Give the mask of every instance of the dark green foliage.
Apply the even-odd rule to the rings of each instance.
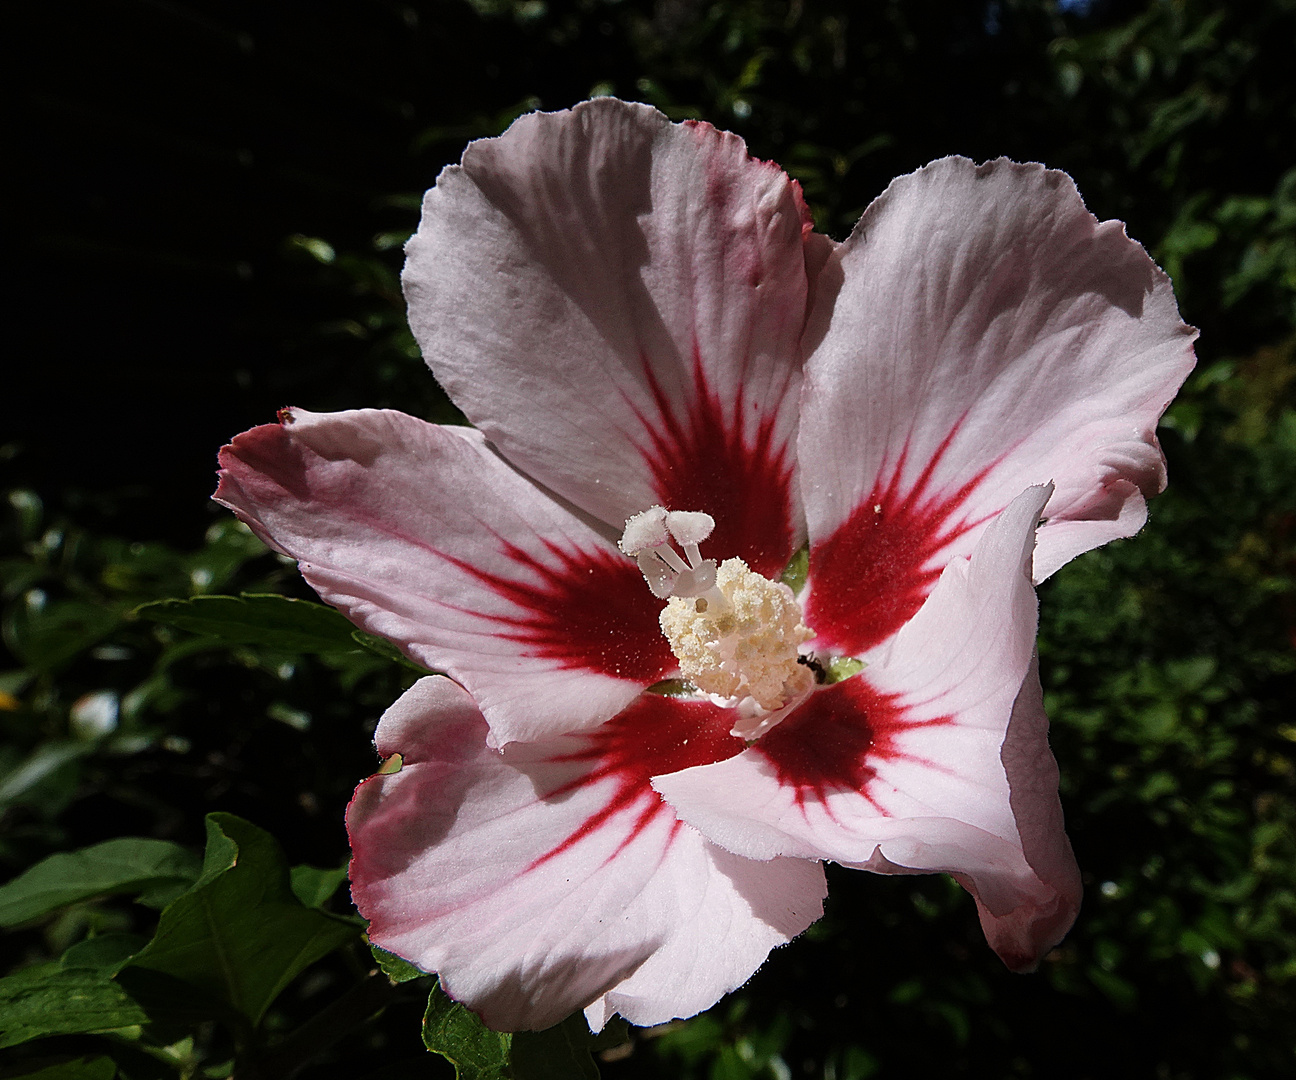
[[[151,942],[131,959],[129,967],[162,973],[196,987],[222,1007],[229,1007],[255,1027],[271,1002],[306,967],[355,938],[359,930],[352,924],[306,908],[291,892],[287,865],[276,842],[266,833],[231,815],[215,814],[208,817],[208,847],[202,876],[194,887],[166,908]]]
[[[125,1041],[140,1040],[146,1030],[160,1032],[214,1018],[227,1025],[241,1054],[254,1060],[262,1047],[261,1019],[270,1003],[308,966],[359,939],[357,922],[311,909],[328,900],[344,875],[302,866],[289,870],[273,837],[231,814],[211,814],[207,820],[207,845],[201,864],[194,854],[161,841],[122,838],[76,852],[51,856],[4,887],[11,907],[26,922],[76,901],[120,893],[144,902],[165,890],[177,894],[163,909],[151,937],[105,931],[67,947],[60,961],[28,966],[0,980],[0,1048],[63,1035],[108,1032]]]
[[[10,505],[0,540],[5,658],[0,665],[0,865],[2,1074],[68,1080],[282,1077],[583,1077],[713,1078],[1030,1077],[1279,1078],[1296,1072],[1296,88],[1294,0],[876,0],[448,0],[392,5],[86,4],[18,9],[15,35],[39,54],[14,157],[29,180],[15,203],[13,367],[0,453]],[[593,93],[614,93],[734,130],[801,181],[820,227],[840,238],[892,177],[946,153],[1042,160],[1071,172],[1096,215],[1121,218],[1173,276],[1186,319],[1202,328],[1201,365],[1161,429],[1172,481],[1140,536],[1077,559],[1041,589],[1041,664],[1070,831],[1085,876],[1086,902],[1074,931],[1034,977],[1009,976],[986,949],[966,894],[943,878],[881,878],[832,870],[826,918],[709,1014],[655,1030],[588,1037],[578,1016],[546,1032],[498,1036],[400,959],[368,952],[345,893],[343,812],[355,783],[378,766],[368,739],[378,715],[422,669],[312,600],[293,567],[207,501],[216,446],[286,403],[321,409],[390,405],[442,422],[458,416],[427,375],[402,317],[399,247],[416,225],[420,193],[471,138],[495,134],[529,107],[561,108]]]
[[[50,1065],[33,1072],[23,1072],[20,1080],[111,1080],[118,1075],[116,1066],[112,1059],[105,1057],[88,1058],[82,1057]]]
[[[75,902],[118,893],[142,894],[139,900],[146,903],[159,897],[170,898],[188,888],[198,878],[199,864],[190,851],[169,842],[144,838],[118,838],[79,851],[52,855],[0,888],[0,926],[8,928],[31,921]]]
[[[163,600],[144,605],[135,610],[136,616],[216,639],[224,643],[271,646],[287,652],[321,654],[354,652],[356,647],[352,637],[353,625],[334,609],[273,594],[245,594],[240,597],[204,596],[188,600]]]
[[[513,1080],[598,1080],[600,1073],[591,1056],[594,1040],[582,1014],[574,1014],[559,1024],[541,1032],[520,1032],[513,1035],[510,1059]]]
[[[306,907],[323,909],[347,880],[347,865],[332,868],[321,868],[302,866],[293,867],[290,873],[290,887],[295,897]]]
[[[425,670],[402,656],[390,642],[359,630],[336,610],[321,605],[274,594],[245,593],[240,596],[200,596],[188,600],[170,599],[145,604],[136,609],[132,615],[212,639],[214,644],[263,646],[279,652],[316,655],[331,659],[334,666],[380,670],[386,665],[364,657],[365,650],[388,661],[395,661],[421,673]]]

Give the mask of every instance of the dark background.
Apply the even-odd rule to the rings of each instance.
[[[804,940],[777,954],[743,993],[603,1067],[606,1076],[800,1076],[1279,1077],[1296,1070],[1296,751],[1292,683],[1296,417],[1292,410],[1296,319],[1296,3],[1286,0],[772,2],[442,0],[411,4],[113,0],[16,6],[5,15],[18,113],[6,154],[14,181],[4,214],[11,285],[0,461],[13,512],[5,536],[6,749],[0,756],[0,855],[8,875],[48,853],[127,833],[201,843],[203,812],[230,809],[275,832],[294,861],[336,865],[346,854],[340,818],[353,783],[373,767],[366,734],[400,677],[248,649],[176,658],[175,643],[127,617],[136,604],[162,596],[256,588],[306,595],[290,570],[229,532],[210,495],[217,447],[286,403],[317,409],[392,405],[435,420],[454,419],[405,331],[397,274],[421,193],[472,138],[499,133],[519,113],[609,92],[734,130],[801,180],[821,228],[840,238],[890,179],[947,153],[1038,160],[1070,172],[1098,217],[1119,217],[1173,275],[1185,318],[1202,329],[1199,371],[1162,431],[1173,480],[1142,537],[1083,558],[1044,589],[1041,654],[1071,831],[1088,885],[1078,930],[1034,978],[1010,977],[986,951],[966,899],[948,882],[834,873],[828,918]],[[417,1041],[417,1005],[406,1002],[303,1075],[440,1075]],[[337,963],[285,997],[282,1024],[299,1021],[353,976]],[[111,912],[12,939],[12,964],[41,959]],[[101,691],[121,702],[118,728],[104,735],[77,721],[77,703]],[[74,748],[26,787],[4,784],[63,747]]]
[[[1144,5],[944,2],[794,3],[383,3],[113,1],[15,6],[8,19],[23,79],[21,125],[9,156],[21,188],[9,205],[15,366],[26,379],[8,407],[20,479],[130,493],[131,533],[179,537],[203,512],[188,494],[223,440],[289,402],[319,409],[428,400],[432,392],[403,345],[375,365],[371,352],[394,327],[371,328],[364,317],[398,304],[390,274],[399,270],[399,238],[416,224],[416,198],[471,137],[493,133],[524,108],[564,108],[598,89],[700,115],[745,134],[753,151],[799,173],[826,229],[839,237],[891,178],[947,153],[1036,160],[1070,171],[1099,217],[1120,216],[1148,244],[1162,237],[1186,202],[1202,193],[1269,195],[1291,160],[1290,6],[1280,3],[1154,4],[1151,39],[1112,58],[1084,56],[1085,32],[1129,23]],[[340,253],[372,259],[372,275],[318,266],[289,239],[320,236]],[[1270,341],[1281,328],[1247,310],[1229,324],[1229,344]],[[1185,313],[1219,343],[1217,305],[1187,294]]]

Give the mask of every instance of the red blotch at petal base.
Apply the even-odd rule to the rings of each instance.
[[[732,723],[731,711],[707,703],[683,702],[659,695],[643,695],[624,711],[585,738],[585,748],[552,760],[558,762],[589,763],[590,771],[545,795],[544,799],[559,799],[573,791],[609,780],[614,782],[608,801],[601,810],[587,818],[569,837],[532,863],[533,868],[562,853],[627,810],[639,814],[620,847],[624,848],[659,815],[675,816],[650,785],[652,777],[731,758],[744,749],[744,741],[729,734]],[[674,822],[676,832],[683,824]]]
[[[813,585],[806,613],[820,646],[849,654],[861,654],[895,634],[917,611],[938,581],[944,563],[936,557],[962,535],[986,520],[958,516],[961,507],[994,466],[986,467],[953,492],[944,494],[930,492],[931,476],[957,432],[956,426],[907,492],[900,488],[908,451],[902,453],[888,480],[878,482],[871,493],[831,535],[810,548],[809,573]]]
[[[529,655],[556,660],[566,669],[584,669],[649,685],[673,672],[677,663],[657,623],[663,602],[652,596],[634,562],[616,552],[571,550],[545,542],[555,561],[543,562],[502,540],[508,558],[529,573],[531,582],[489,573],[458,559],[454,562],[502,597],[528,612],[515,616],[489,615],[493,621],[507,627],[500,636],[529,647]]]
[[[826,796],[839,791],[856,791],[885,814],[868,793],[878,762],[907,756],[896,745],[896,735],[907,729],[950,724],[950,716],[921,721],[909,720],[895,695],[878,692],[862,674],[813,693],[809,699],[755,744],[754,750],[767,758],[775,768],[780,785],[794,791],[797,804],[802,806],[811,801],[823,803]]]
[[[705,512],[714,517],[717,526],[705,544],[704,555],[719,562],[731,557],[741,558],[757,573],[776,579],[792,555],[791,505],[792,457],[789,447],[774,445],[775,414],[764,417],[749,440],[742,432],[741,419],[748,405],[741,387],[728,420],[719,396],[709,386],[699,360],[695,358],[693,379],[697,394],[683,419],[676,417],[666,396],[645,363],[645,369],[661,418],[656,424],[643,417],[651,441],[646,453],[656,492],[666,509]]]

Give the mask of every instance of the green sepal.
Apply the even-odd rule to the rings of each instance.
[[[804,545],[794,553],[782,572],[780,580],[791,588],[794,593],[799,594],[805,586],[808,574],[808,558],[809,550],[808,545]]]

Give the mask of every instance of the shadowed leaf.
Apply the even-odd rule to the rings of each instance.
[[[208,857],[199,883],[164,911],[153,939],[131,962],[128,967],[150,969],[179,979],[226,1003],[256,1025],[274,998],[305,968],[355,937],[360,932],[355,926],[305,907],[290,889],[289,872],[278,844],[270,835],[231,814],[208,815]],[[230,864],[229,852],[231,844],[237,850]]]
[[[241,596],[200,596],[189,600],[169,599],[143,605],[134,610],[137,617],[218,639],[231,644],[267,646],[289,652],[318,654],[356,651],[359,645],[352,636],[353,626],[344,616],[327,606],[273,594],[245,594]]]

